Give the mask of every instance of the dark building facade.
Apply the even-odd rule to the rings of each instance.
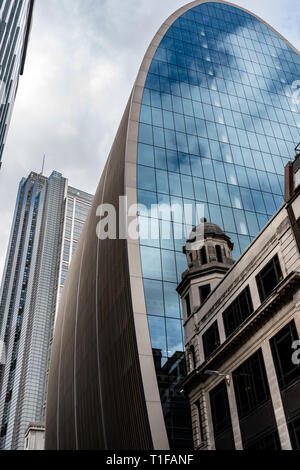
[[[203,216],[220,226],[235,244],[234,258],[241,254],[282,204],[284,188],[284,167],[288,160],[290,147],[298,143],[299,108],[293,99],[291,86],[298,77],[300,68],[299,53],[274,30],[252,14],[225,2],[204,2],[196,1],[182,8],[167,19],[153,40],[145,56],[95,196],[94,203],[66,282],[54,338],[47,410],[46,449],[117,448],[162,449],[191,447],[190,421],[186,398],[178,390],[185,371],[181,305],[176,290],[186,263],[182,249],[187,235]],[[99,240],[96,235],[98,222],[97,209],[102,203],[111,204],[119,211],[119,195],[128,197],[128,206],[141,203],[144,208],[139,214],[140,228],[146,232],[151,221],[157,236],[136,239]],[[148,214],[147,209],[156,204],[181,207],[183,217]],[[170,226],[171,236],[167,239],[162,236],[165,225]],[[133,217],[127,216],[128,225]]]
[[[15,1],[9,0],[2,0],[0,3],[0,15],[1,19],[0,38],[0,134],[0,167],[4,147],[12,112],[19,81],[19,76],[23,75],[32,20],[34,4],[34,0],[19,0]]]

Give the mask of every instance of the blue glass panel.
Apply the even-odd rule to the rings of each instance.
[[[216,185],[214,182],[210,181],[205,181],[206,190],[207,196],[207,200],[215,204],[219,204],[219,199],[217,190]]]
[[[157,108],[153,108],[152,111],[152,122],[154,126],[156,126],[163,127],[163,123],[162,110],[161,110]]]
[[[164,283],[164,290],[165,308],[166,316],[169,317],[180,318],[180,302],[181,300],[176,290],[177,284],[168,283]]]
[[[283,197],[281,196],[273,195],[273,196],[275,203],[277,211],[282,205],[283,205],[284,201]]]
[[[249,181],[249,184],[250,188],[260,190],[260,187],[258,179],[256,170],[252,169],[247,169],[247,173]]]
[[[248,225],[249,231],[249,235],[251,236],[255,236],[257,235],[259,231],[259,227],[256,214],[252,212],[248,212],[246,211],[245,213]]]
[[[185,116],[185,122],[186,130],[188,134],[197,135],[195,120],[194,118],[189,116]]]
[[[241,188],[241,195],[243,203],[244,208],[248,210],[255,211],[255,209],[251,193],[251,191],[247,189]]]
[[[215,172],[216,180],[216,181],[226,183],[226,177],[223,163],[221,162],[214,161],[213,164]]]
[[[155,147],[154,149],[155,157],[155,166],[160,169],[167,169],[167,165],[166,150],[162,148]]]
[[[161,259],[160,250],[158,249],[141,246],[141,254],[143,269],[143,274],[145,278],[155,279],[162,280]]]
[[[235,185],[239,184],[238,183],[236,174],[235,170],[235,166],[233,164],[225,163],[224,164],[228,184]]]
[[[245,216],[244,211],[236,209],[233,209],[234,216],[237,230],[237,233],[240,234],[244,235],[248,235],[248,229],[246,220]]]
[[[139,144],[138,149],[138,156],[139,162],[140,164],[153,167],[154,165],[154,150],[152,146],[147,145],[143,144]]]
[[[169,218],[165,220],[161,220],[160,223],[161,246],[161,248],[167,249],[170,250],[174,250],[174,239],[172,223],[170,218]]]
[[[165,147],[165,143],[164,130],[161,128],[157,127],[153,127],[153,137],[154,145],[160,147]]]
[[[173,173],[169,173],[169,174],[170,194],[174,196],[182,196],[181,185],[180,178],[179,174]]]
[[[156,191],[156,188],[155,173],[154,169],[139,165],[138,166],[138,185],[140,189],[146,189],[150,191]]]
[[[158,317],[149,315],[148,318],[149,327],[152,346],[152,348],[158,349],[161,350],[163,356],[167,356],[166,330],[165,323],[165,319],[163,318]]]
[[[165,136],[166,148],[172,150],[177,150],[176,138],[175,131],[165,129]]]
[[[217,224],[220,228],[224,230],[224,226],[222,218],[220,206],[211,204],[209,204],[210,220],[213,220],[215,224]]]
[[[159,224],[157,219],[140,216],[139,219],[139,225],[140,241],[141,245],[155,247],[159,248],[160,244],[159,238]]]
[[[276,206],[274,202],[273,196],[272,195],[267,193],[263,193],[263,196],[267,212],[268,215],[273,215],[276,211]]]
[[[163,276],[163,280],[172,282],[176,282],[177,281],[177,277],[175,259],[174,252],[172,251],[162,250],[162,260]]]
[[[229,194],[228,185],[226,184],[220,184],[220,182],[217,186],[218,191],[220,200],[222,204],[223,205],[231,207],[231,200]]]
[[[147,312],[151,315],[155,315],[164,316],[164,305],[163,286],[162,282],[145,279],[144,281],[144,285],[146,300]]]
[[[167,331],[168,354],[169,357],[171,357],[178,351],[182,351],[183,349],[182,326],[182,324],[180,320],[172,319],[168,318],[166,319]]]
[[[148,124],[152,124],[151,107],[143,105],[142,104],[141,109],[140,122]]]
[[[150,125],[144,124],[140,124],[139,135],[139,142],[148,144],[153,145],[153,133],[152,128]]]
[[[194,199],[194,191],[192,177],[186,176],[187,175],[182,175],[181,177],[182,189],[183,197],[187,198]]]
[[[209,158],[210,156],[210,149],[208,139],[206,139],[199,137],[198,139],[199,147],[199,151],[201,156],[204,157]]]
[[[198,178],[194,178],[194,184],[195,194],[196,200],[206,202],[207,200],[205,184],[203,179]]]
[[[246,250],[251,242],[251,241],[250,237],[246,236],[243,236],[239,235],[239,241],[240,247],[242,252]]]
[[[168,178],[168,174],[166,171],[160,170],[156,170],[156,174],[157,190],[158,192],[163,193],[169,194],[169,187]]]
[[[187,266],[186,261],[186,257],[182,252],[180,253],[176,253],[177,274],[177,282],[180,282],[182,273],[186,270]],[[186,234],[185,241],[185,243],[188,236],[192,229],[192,227],[189,227]]]
[[[183,115],[174,113],[175,130],[181,132],[185,132],[185,123]]]
[[[232,204],[232,207],[239,209],[243,209],[241,208],[243,207],[242,200],[239,188],[236,186],[228,185],[230,186],[228,186]]]
[[[226,232],[230,232],[237,233],[237,231],[234,220],[233,213],[232,209],[226,207],[222,207],[221,210],[224,223],[224,228]]]
[[[256,191],[251,191],[252,197],[254,203],[255,209],[257,212],[261,212],[265,213],[266,211],[266,210],[262,195],[260,192]]]
[[[183,153],[179,153],[178,155],[180,168],[180,172],[183,174],[187,175],[191,175],[190,159],[188,154]]]
[[[237,260],[239,257],[241,253],[240,245],[238,235],[235,233],[228,233],[228,235],[231,239],[232,243],[234,244],[233,255],[233,259]]]
[[[235,168],[238,181],[240,186],[247,187],[249,187],[249,183],[247,175],[246,170],[244,167],[240,166],[236,166]]]
[[[210,180],[215,180],[215,177],[213,168],[212,161],[206,158],[204,158],[201,160],[202,164],[204,178],[206,178]]]
[[[203,177],[203,172],[201,160],[199,157],[192,155],[190,156],[190,160],[192,175],[196,177]]]

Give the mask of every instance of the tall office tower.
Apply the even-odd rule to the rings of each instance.
[[[187,236],[177,237],[185,224],[187,235],[202,217],[222,228],[235,244],[234,257],[238,257],[283,202],[283,172],[292,148],[299,140],[300,114],[292,85],[300,76],[300,59],[298,51],[261,19],[241,8],[225,2],[195,1],[179,10],[166,20],[149,47],[137,78],[97,191],[93,208],[68,275],[58,316],[51,361],[46,429],[46,448],[51,449],[181,448],[191,446],[189,412],[180,389],[180,382],[185,372],[183,347],[182,318],[176,287],[186,266],[185,255],[181,252]],[[96,235],[98,206],[108,202],[120,210],[119,195],[128,196],[128,204],[141,203],[145,206],[176,203],[181,207],[186,204],[194,209],[191,220],[172,217],[173,236],[168,240],[162,235],[170,217],[152,211],[151,218],[145,209],[140,210],[140,224],[142,228],[152,222],[156,237],[135,239],[99,240]],[[132,216],[127,219],[131,226]]]
[[[72,257],[76,250],[79,239],[91,205],[93,200],[93,196],[80,190],[74,188],[68,185],[66,202],[66,206],[64,228],[62,239],[62,246],[60,262],[59,281],[58,280],[59,291],[57,296],[56,311],[58,311],[59,304],[66,277]]]
[[[26,429],[31,422],[43,422],[47,382],[47,374],[54,319],[60,289],[64,282],[64,276],[84,222],[91,204],[92,196],[68,186],[67,181],[60,173],[54,172],[49,178],[32,172],[27,179],[22,179],[19,189],[0,296],[0,340],[5,344],[6,354],[6,363],[0,366],[0,449],[23,449]]]
[[[19,80],[19,76],[23,74],[32,20],[32,16],[34,5],[34,0],[1,0],[0,3],[0,167],[6,138],[11,117]]]

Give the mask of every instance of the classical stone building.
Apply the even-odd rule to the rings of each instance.
[[[24,450],[31,451],[40,451],[44,449],[45,443],[45,427],[44,423],[30,423],[25,433],[25,443]]]
[[[233,266],[231,253],[232,245],[230,240],[219,227],[204,220],[191,234],[184,251],[187,256],[188,268],[183,274],[178,290],[183,300],[185,335],[185,345],[187,353],[188,375],[182,387],[189,395],[192,413],[194,444],[196,449],[240,449],[261,450],[276,449],[293,450],[300,449],[300,256],[300,191],[299,178],[300,155],[286,167],[286,202]]]

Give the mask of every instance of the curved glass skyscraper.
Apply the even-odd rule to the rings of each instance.
[[[67,280],[54,340],[49,391],[46,448],[149,448],[186,447],[190,446],[189,421],[185,400],[179,392],[179,385],[184,372],[182,314],[176,288],[186,267],[186,259],[182,252],[185,236],[179,237],[174,234],[190,232],[203,216],[223,228],[235,244],[235,257],[239,256],[282,204],[284,167],[299,139],[300,109],[293,94],[293,84],[300,74],[300,54],[283,38],[261,20],[240,8],[224,2],[208,2],[196,1],[179,10],[165,22],[147,51],[98,188],[94,204]],[[172,236],[167,240],[162,236],[164,225],[170,223],[169,216],[140,211],[140,227],[147,227],[151,218],[157,236],[133,240],[100,240],[96,238],[97,206],[108,202],[118,208],[120,195],[128,197],[129,204],[138,203],[148,207],[154,204],[163,204],[192,207],[192,214],[184,214],[184,221],[171,217]]]

